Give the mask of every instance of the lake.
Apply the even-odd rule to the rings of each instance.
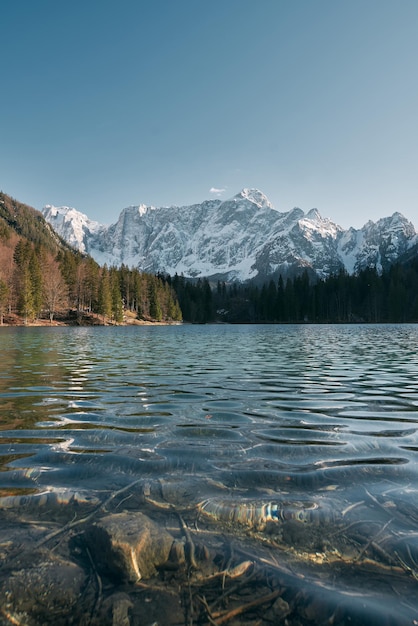
[[[7,565],[2,575],[3,595],[11,577],[25,567],[15,556],[22,543],[37,550],[44,536],[67,524],[74,544],[83,531],[83,524],[70,528],[71,521],[95,513],[142,512],[186,544],[189,539],[205,548],[212,570],[198,575],[199,565],[183,573],[158,573],[152,583],[122,588],[129,598],[131,623],[239,624],[321,624],[418,624],[418,325],[222,325],[200,326],[165,326],[70,328],[0,328],[0,516],[4,529],[0,536],[0,552]],[[97,613],[119,586],[92,566],[93,604]],[[158,597],[167,603],[169,586],[183,589],[177,603],[185,621],[158,614]],[[11,599],[3,613],[6,623],[43,623],[35,610],[30,622],[13,622],[18,612]],[[245,572],[230,578],[241,590],[228,593],[229,571],[245,562]],[[69,544],[68,558],[83,564],[83,546]],[[147,595],[147,623],[138,618],[145,603],[138,590]]]

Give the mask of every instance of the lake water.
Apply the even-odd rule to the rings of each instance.
[[[418,624],[418,325],[301,326],[192,326],[161,326],[78,328],[0,328],[0,510],[17,513],[30,503],[35,517],[40,494],[53,493],[65,506],[65,494],[77,493],[77,498],[102,502],[111,494],[132,484],[125,505],[134,508],[135,493],[149,493],[159,523],[164,524],[164,503],[187,513],[187,523],[200,541],[205,527],[259,559],[287,591],[288,623]],[[296,605],[310,596],[296,618]]]

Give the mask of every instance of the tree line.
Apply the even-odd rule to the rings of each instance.
[[[367,268],[352,276],[343,270],[323,280],[312,281],[306,270],[299,276],[285,280],[281,275],[277,281],[269,280],[260,285],[251,282],[243,284],[234,283],[229,285],[219,281],[212,286],[206,278],[191,282],[182,276],[162,277],[175,289],[182,311],[184,320],[194,323],[218,322],[237,323],[359,323],[418,322],[418,258],[404,264],[398,263],[391,266],[387,271],[380,273],[374,268]]]

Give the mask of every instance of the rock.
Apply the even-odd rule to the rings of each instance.
[[[40,557],[35,555],[32,565],[12,572],[9,578],[2,586],[0,593],[0,603],[3,615],[7,617],[11,623],[23,623],[27,626],[52,623],[58,625],[79,624],[78,605],[85,580],[85,573],[79,566],[74,563],[49,553]],[[23,621],[14,621],[16,614]]]
[[[276,620],[280,619],[281,620],[285,618],[290,612],[290,608],[289,605],[283,598],[279,597],[274,603],[271,609],[273,615]]]
[[[102,611],[101,623],[112,624],[112,626],[130,626],[131,621],[130,620],[129,613],[133,606],[132,602],[127,594],[122,592],[115,593],[105,600],[103,604]]]
[[[135,582],[143,578],[149,578],[157,573],[157,568],[167,562],[174,539],[168,532],[160,528],[146,516],[137,512],[125,512],[118,514],[113,514],[103,518],[91,526],[86,532],[85,537],[93,559],[98,570],[108,576],[130,582]]]

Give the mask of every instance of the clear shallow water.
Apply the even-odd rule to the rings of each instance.
[[[384,590],[367,591],[367,615],[379,609],[373,602],[382,595],[394,606],[403,623],[411,623],[418,603],[412,595],[418,574],[418,325],[392,326],[190,326],[115,328],[3,328],[0,333],[0,508],[10,505],[6,497],[69,489],[103,498],[142,477],[146,484],[163,486],[163,497],[182,507],[205,502],[204,509],[223,530],[242,532],[241,523],[251,529],[263,503],[275,506],[272,526],[289,523],[290,530],[271,538],[280,554],[293,553],[292,569],[297,573],[315,565],[309,580],[319,580],[331,563],[331,553],[345,570],[332,575],[334,588],[346,594],[361,595],[364,560],[373,577],[385,577]],[[264,527],[254,529],[255,543],[263,544]],[[327,534],[327,543],[319,546],[319,533]],[[303,521],[303,533],[293,527]]]

